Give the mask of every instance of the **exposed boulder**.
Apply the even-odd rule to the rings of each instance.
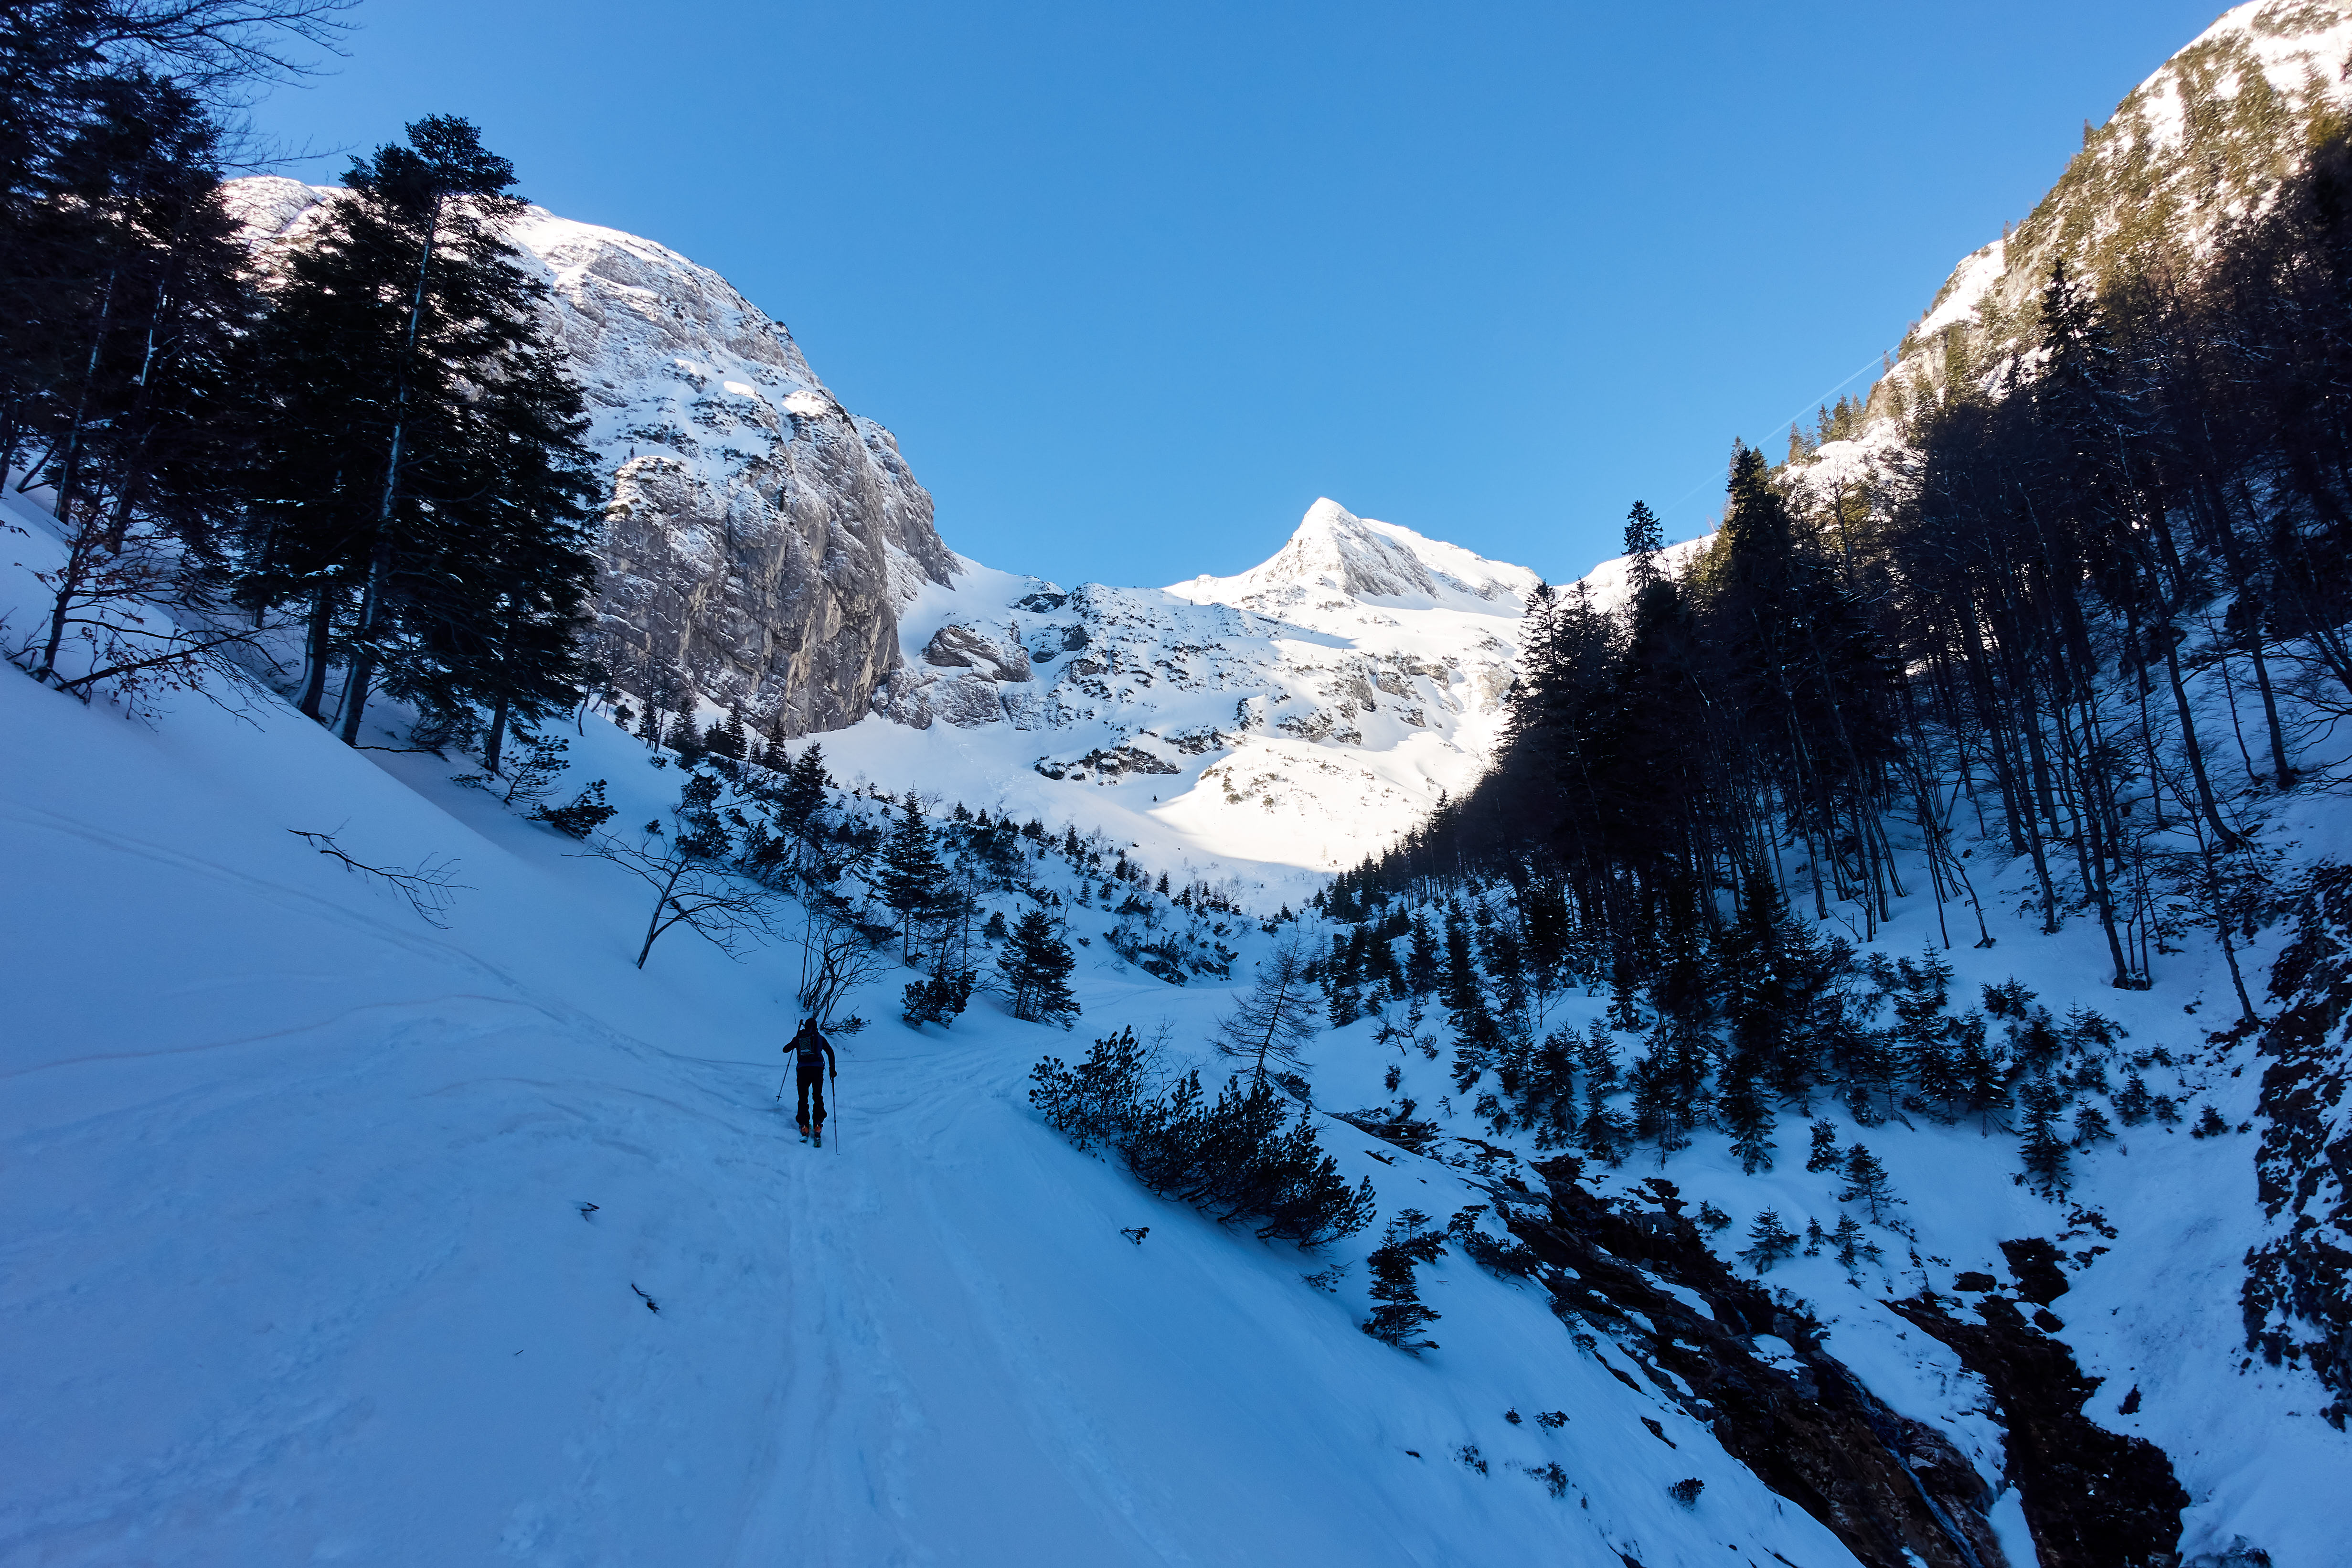
[[[924,663],[942,668],[971,668],[989,680],[1020,682],[1033,679],[1028,654],[1016,637],[1003,645],[969,626],[950,624],[939,628],[924,649]]]

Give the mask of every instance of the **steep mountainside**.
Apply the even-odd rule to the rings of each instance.
[[[740,963],[681,928],[634,968],[650,894],[641,882],[420,752],[352,751],[281,704],[180,704],[151,726],[16,679],[0,682],[0,721],[45,765],[0,773],[0,856],[37,895],[0,908],[0,935],[18,959],[0,1034],[0,1175],[14,1218],[0,1258],[0,1560],[11,1563],[1019,1563],[1023,1568],[1254,1563],[1413,1567],[1464,1562],[1872,1564],[1748,1469],[1641,1360],[1571,1346],[1544,1291],[1465,1268],[1423,1286],[1445,1311],[1446,1356],[1420,1359],[1365,1336],[1368,1236],[1311,1254],[1157,1196],[1042,1125],[1026,1100],[1031,1064],[1086,1043],[980,994],[950,1032],[901,1026],[895,961],[844,1001],[877,1024],[842,1031],[827,1148],[803,1146],[775,1093],[797,976],[793,910]],[[1121,917],[1215,940],[1243,966],[1275,944],[1259,924],[1123,881],[1111,913],[1112,847],[976,830],[936,820],[951,876],[997,913],[1063,910],[1076,937]],[[1077,951],[1084,1030],[1164,1036],[1171,1065],[1220,1065],[1206,1037],[1247,974],[1164,984],[1098,937]],[[1314,1120],[1349,1184],[1372,1176],[1385,1209],[1460,1215],[1488,1201],[1475,1174]],[[623,824],[663,815],[681,773],[593,716],[572,735],[574,773],[604,776]],[[47,516],[6,496],[0,613],[22,613],[60,551]],[[378,875],[352,875],[289,828],[331,831],[363,862],[453,871],[446,902],[411,907]],[[848,841],[879,834],[895,813],[830,790],[822,815]],[[1382,1055],[1357,1051],[1349,1095],[1376,1083]]]
[[[594,416],[590,437],[613,482],[603,551],[596,648],[619,689],[673,712],[696,701],[722,710],[739,702],[757,726],[797,733],[854,722],[898,660],[897,610],[922,584],[946,583],[953,559],[932,527],[931,504],[883,426],[847,413],[818,380],[784,326],[765,316],[716,274],[653,242],[530,209],[511,236],[551,286],[553,321]],[[230,191],[257,245],[300,244],[335,191],[272,176],[235,181]]]
[[[2147,270],[2202,254],[2221,225],[2263,210],[2309,148],[2352,109],[2352,5],[2343,0],[2255,0],[2230,10],[2129,94],[2103,126],[2086,130],[2084,147],[2033,211],[2005,235],[1963,258],[1900,343],[1889,371],[1872,389],[1861,418],[1790,466],[1797,493],[1825,516],[1861,510],[1868,493],[1895,481],[1906,412],[1947,385],[1970,382],[1990,386],[2032,345],[2039,331],[2042,295],[2058,261],[2095,289],[2128,267]]]

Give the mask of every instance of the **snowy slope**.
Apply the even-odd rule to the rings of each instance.
[[[772,1099],[793,971],[775,947],[735,963],[678,932],[631,968],[645,910],[637,885],[415,753],[353,751],[263,697],[238,714],[191,699],[143,723],[0,673],[14,763],[0,775],[0,847],[19,892],[0,914],[13,961],[0,1044],[0,1560],[21,1563],[1417,1563],[1630,1558],[1649,1564],[1850,1561],[1821,1526],[1772,1497],[1669,1404],[1632,1391],[1571,1344],[1539,1297],[1460,1268],[1428,1287],[1456,1344],[1419,1361],[1363,1337],[1362,1237],[1337,1251],[1352,1273],[1334,1297],[1298,1279],[1325,1264],[1157,1201],[1040,1127],[1023,1101],[1027,1066],[1072,1039],[979,1003],[950,1036],[885,1023],[845,1039],[834,1147],[800,1147]],[[1193,1053],[1225,993],[1150,981],[1094,944],[1081,951],[1085,1030],[1166,1026]],[[604,776],[625,823],[656,813],[677,784],[638,744],[593,719],[573,741],[574,780]],[[1475,1194],[1444,1164],[1389,1155],[1324,1122],[1348,1176],[1374,1175],[1383,1205],[1448,1213]],[[321,829],[374,865],[452,860],[459,889],[444,931],[289,832]],[[41,565],[52,542],[12,500],[11,560]],[[1557,1432],[1503,1419],[1510,1408],[1570,1412]],[[9,566],[0,607],[21,620],[31,585]],[[894,1018],[895,973],[860,1008]],[[1706,1482],[1692,1509],[1665,1491],[1685,1477]],[[1559,1463],[1561,1495],[1518,1468]]]
[[[1930,1291],[1965,1321],[1980,1298],[1962,1276],[1986,1274],[2013,1291],[2002,1241],[2047,1237],[2059,1248],[2065,1287],[2048,1326],[2096,1385],[2083,1411],[2095,1426],[2155,1442],[2189,1495],[2180,1540],[2183,1561],[2210,1568],[2329,1568],[2346,1562],[2340,1501],[2352,1477],[2352,1438],[2325,1417],[2331,1395],[2305,1367],[2268,1365],[2249,1352],[2240,1300],[2251,1245],[2267,1231],[2253,1166],[2263,1060],[2253,1039],[2222,1036],[2234,1008],[2227,973],[2210,942],[2176,956],[2150,992],[2121,993],[2102,984],[2103,942],[2095,925],[2078,919],[2053,937],[2037,931],[2021,880],[1986,889],[1996,945],[1944,947],[1932,900],[1913,896],[1863,953],[1916,959],[1926,948],[1953,963],[1952,1014],[1976,1007],[1981,987],[2020,981],[2059,1014],[2087,1005],[2128,1030],[2118,1054],[2134,1061],[2159,1049],[2176,1065],[2145,1067],[2147,1088],[2182,1106],[2179,1124],[2116,1125],[2120,1138],[2073,1152],[2074,1190],[2054,1203],[2020,1186],[2016,1136],[1906,1116],[1864,1127],[1824,1095],[1804,1114],[1782,1113],[1771,1169],[1747,1175],[1725,1132],[1706,1128],[1668,1162],[1638,1146],[1619,1168],[1586,1162],[1581,1179],[1592,1193],[1637,1211],[1656,1206],[1648,1184],[1668,1179],[1692,1211],[1711,1203],[1729,1219],[1712,1249],[1739,1274],[1755,1217],[1770,1207],[1796,1232],[1863,1209],[1841,1199],[1841,1172],[1806,1170],[1808,1117],[1833,1127],[1840,1150],[1864,1143],[1888,1166],[1900,1204],[1870,1234],[1884,1258],[1850,1272],[1825,1248],[1778,1263],[1760,1283],[1804,1301],[1826,1329],[1829,1350],[1900,1414],[1937,1426],[1994,1489],[1990,1516],[2011,1563],[2037,1562],[2014,1487],[2002,1486],[2009,1438],[1983,1380],[1890,1304]],[[1318,1042],[1318,1100],[1373,1107],[1408,1101],[1485,1172],[1530,1171],[1548,1151],[1528,1131],[1496,1122],[1493,1074],[1461,1088],[1452,1059],[1379,1047],[1378,1033],[1404,1021],[1394,1005]],[[2305,801],[2277,828],[2320,856],[2352,850],[2339,809]],[[1544,1023],[1571,1038],[1604,1022],[1606,992],[1559,998]],[[2191,1137],[2189,1125],[2210,1104],[2232,1130],[2213,1138]],[[2290,932],[2273,928],[2245,960],[2263,971]],[[1640,1035],[1609,1035],[1622,1064],[1645,1050]],[[1433,1006],[1423,1033],[1441,1038],[1444,1016]],[[2249,1541],[2268,1558],[2226,1556]],[[1498,914],[1508,908],[1507,888],[1490,892]]]

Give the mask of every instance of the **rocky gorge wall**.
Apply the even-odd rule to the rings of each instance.
[[[816,377],[789,332],[715,273],[652,241],[529,208],[510,237],[551,286],[551,322],[590,405],[590,438],[611,480],[595,611],[595,651],[616,689],[667,711],[740,706],[752,728],[795,735],[854,723],[898,662],[898,613],[922,583],[948,584],[957,562],[934,530],[931,503],[884,426],[848,413]],[[258,249],[299,245],[320,220],[337,190],[273,176],[233,181],[228,195]]]

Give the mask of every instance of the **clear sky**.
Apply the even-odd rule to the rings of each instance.
[[[718,270],[790,329],[843,403],[894,429],[951,546],[991,564],[1063,580],[1147,584],[1243,569],[1274,552],[1317,495],[1565,581],[1612,553],[1630,502],[1648,499],[1677,540],[1708,528],[1734,437],[1781,450],[1788,421],[1845,384],[1859,391],[1958,258],[2025,214],[2116,100],[2220,13],[2215,0],[1904,0],[1439,5],[1374,0],[1054,0],[1050,3],[842,0],[367,0],[334,73],[259,104],[257,128],[293,142],[360,149],[425,112],[464,114],[520,169],[523,195],[565,216],[647,235]],[[330,181],[347,159],[329,156],[284,172]]]

